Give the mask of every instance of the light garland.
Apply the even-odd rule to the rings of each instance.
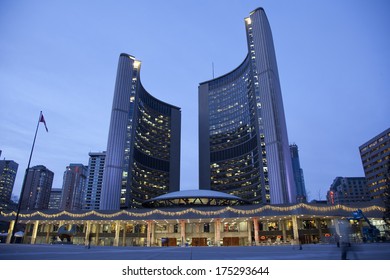
[[[229,206],[220,210],[208,211],[200,210],[192,208],[187,209],[175,212],[156,209],[143,213],[131,212],[127,210],[122,210],[114,213],[108,214],[101,213],[95,210],[89,211],[84,213],[76,214],[68,211],[64,211],[54,214],[48,214],[38,211],[28,214],[21,213],[19,216],[26,219],[31,219],[35,217],[40,217],[48,219],[58,218],[62,216],[67,216],[73,218],[86,218],[90,216],[96,216],[100,218],[112,219],[124,215],[131,217],[148,217],[157,214],[173,217],[174,216],[182,216],[190,213],[205,216],[217,216],[227,212],[232,212],[241,215],[253,215],[261,213],[268,210],[280,212],[289,212],[300,209],[304,209],[319,212],[323,212],[343,210],[351,213],[360,209],[364,212],[379,211],[384,212],[386,208],[375,205],[362,208],[351,207],[343,205],[326,206],[324,207],[314,206],[301,203],[290,206],[280,206],[266,205],[255,209],[247,210],[233,208]],[[8,218],[16,215],[15,211],[7,213],[0,211],[0,216],[6,217]]]

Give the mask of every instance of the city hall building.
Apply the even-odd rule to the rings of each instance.
[[[257,205],[249,204],[235,196],[223,193],[206,190],[194,190],[169,193],[150,200],[144,203],[145,208],[139,209],[76,211],[71,212],[55,210],[35,211],[22,211],[19,216],[19,225],[24,227],[24,234],[20,236],[18,242],[32,244],[69,243],[83,245],[89,243],[94,246],[239,246],[282,245],[314,243],[329,243],[335,241],[335,234],[342,235],[344,230],[341,225],[347,223],[351,225],[349,235],[357,241],[362,241],[362,234],[364,225],[363,221],[348,222],[347,218],[353,217],[353,212],[361,209],[367,218],[380,230],[383,223],[382,219],[384,208],[376,205],[362,204],[354,206],[334,205],[295,204],[287,205]],[[9,222],[8,236],[6,242],[10,243],[16,212],[1,211],[0,220]]]
[[[232,72],[199,84],[199,190],[180,191],[180,143],[181,109],[157,99],[145,90],[140,80],[141,62],[134,57],[124,53],[120,55],[118,66],[100,197],[99,210],[24,210],[18,215],[13,210],[0,212],[0,221],[8,223],[8,231],[0,235],[7,243],[11,243],[11,236],[14,231],[17,242],[32,244],[66,243],[79,245],[90,244],[94,246],[245,246],[276,245],[335,242],[337,236],[347,234],[358,241],[363,240],[364,230],[367,226],[363,220],[349,220],[358,209],[384,234],[382,216],[386,208],[371,204],[332,205],[297,203],[297,192],[293,175],[290,151],[274,47],[269,23],[263,9],[255,9],[245,20],[248,53],[243,62]],[[87,197],[92,195],[92,190],[87,189]],[[348,222],[349,232],[344,231]]]

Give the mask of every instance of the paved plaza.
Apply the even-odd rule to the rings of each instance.
[[[339,260],[341,257],[341,250],[334,244],[317,244],[303,245],[301,250],[296,246],[285,245],[279,246],[227,247],[107,247],[95,247],[93,246],[89,249],[79,245],[38,245],[16,244],[0,244],[0,259],[3,260]],[[390,243],[373,243],[371,244],[362,244],[354,245],[348,250],[347,259],[372,260],[390,260]]]

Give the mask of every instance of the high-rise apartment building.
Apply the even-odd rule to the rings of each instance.
[[[62,196],[62,189],[60,188],[52,188],[50,195],[49,203],[48,208],[49,209],[59,209],[60,207],[61,200]]]
[[[297,145],[295,144],[291,144],[290,146],[290,150],[292,162],[292,166],[294,177],[295,184],[296,186],[297,202],[306,202],[307,200],[304,177],[303,173],[303,169],[301,168],[299,156],[299,150]]]
[[[98,210],[100,206],[101,191],[102,187],[105,160],[106,156],[106,152],[90,152],[89,155],[88,173],[86,187],[84,196],[84,200],[83,209],[92,210]]]
[[[371,139],[359,147],[360,154],[370,194],[373,199],[380,199],[378,200],[389,199],[383,196],[390,195],[390,127],[384,131]]]
[[[359,202],[370,201],[371,197],[368,190],[365,177],[336,177],[331,185],[329,190],[327,193],[327,203],[332,205],[337,204],[349,204]]]
[[[245,20],[247,38],[248,54],[242,63],[234,70],[220,77],[201,83],[199,87],[199,177],[200,189],[208,189],[226,192],[243,198],[255,203],[292,203],[296,201],[296,189],[293,174],[281,91],[274,47],[270,26],[263,8],[257,8]]]
[[[39,210],[48,209],[48,208],[54,175],[54,173],[42,165],[38,165],[28,169],[24,188],[23,195],[21,199],[21,204],[20,206],[22,210]]]
[[[0,209],[5,209],[9,208],[9,206],[13,189],[17,172],[18,168],[18,164],[15,161],[11,160],[7,160],[3,159],[5,160],[0,160]],[[0,150],[0,154],[1,156],[1,152]]]
[[[142,207],[144,201],[166,193],[180,190],[180,137],[181,109],[161,101],[154,97],[145,90],[140,80],[140,73],[141,63],[132,56],[127,54],[121,54],[119,60],[112,109],[106,155],[106,159],[100,205],[100,209],[106,210],[113,209]]]
[[[66,167],[63,178],[62,195],[60,207],[61,210],[81,210],[82,208],[87,175],[87,167],[82,164],[71,164]]]

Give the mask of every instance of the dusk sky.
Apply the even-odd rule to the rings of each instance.
[[[141,81],[146,90],[155,97],[182,109],[181,168],[181,189],[198,189],[198,83],[211,79],[213,63],[216,77],[235,69],[244,59],[247,53],[244,19],[256,8],[263,7],[268,17],[273,34],[287,124],[289,141],[298,145],[309,199],[325,198],[326,192],[336,176],[364,176],[358,147],[390,126],[390,2],[386,0],[271,0],[257,1],[251,0],[137,1],[133,0],[121,1],[28,1],[0,0],[0,147],[2,158],[17,161],[19,168],[13,194],[19,196],[40,110],[44,114],[49,132],[40,126],[31,165],[44,165],[55,173],[53,188],[61,188],[65,169],[70,163],[88,164],[88,153],[106,150],[108,132],[118,59],[121,53],[129,53],[142,62]]]

